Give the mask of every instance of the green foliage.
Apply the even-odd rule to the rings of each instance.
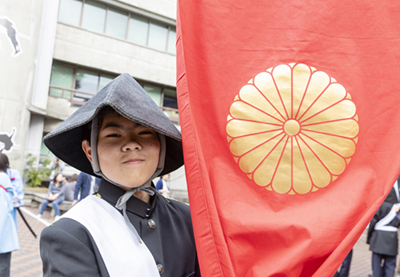
[[[51,169],[47,167],[50,163],[50,159],[46,159],[43,163],[38,166],[36,166],[37,160],[38,159],[31,154],[28,154],[26,160],[27,158],[27,166],[24,170],[24,174],[26,175],[28,179],[27,184],[31,187],[35,187],[40,186],[43,180],[47,180],[47,179],[51,172]]]

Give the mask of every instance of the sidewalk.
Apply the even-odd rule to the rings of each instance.
[[[40,234],[42,230],[54,220],[47,211],[43,220],[39,220],[34,216],[38,213],[38,209],[34,209],[29,207],[22,207],[21,210],[25,218],[37,236],[36,240],[31,233],[19,214],[17,214],[18,224],[18,234],[20,246],[20,250],[12,252],[11,261],[11,277],[37,277],[42,276],[42,263],[40,258],[39,245]]]
[[[367,231],[365,230],[353,248],[353,254],[352,261],[350,269],[350,277],[366,277],[370,274],[372,274],[371,261],[372,256],[372,252],[370,251],[369,250],[369,246],[366,242],[367,235]]]
[[[20,250],[12,253],[11,268],[11,277],[38,277],[42,276],[42,265],[39,250],[39,240],[41,231],[55,219],[46,211],[40,220],[35,217],[38,212],[37,208],[24,207],[22,208],[24,216],[38,237],[39,238],[35,239],[19,215],[17,216],[18,220],[18,230],[20,246]],[[368,245],[365,243],[366,239],[366,232],[365,230],[353,249],[353,256],[351,266],[350,277],[368,277],[369,274],[372,274],[371,265],[371,253],[368,249]]]

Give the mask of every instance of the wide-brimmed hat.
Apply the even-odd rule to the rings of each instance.
[[[183,155],[181,139],[181,134],[175,126],[161,110],[141,86],[128,74],[124,73],[113,80],[95,95],[91,99],[44,138],[44,143],[55,155],[68,164],[82,171],[90,174],[96,176],[88,159],[82,149],[83,130],[83,126],[90,122],[105,106],[109,106],[123,116],[142,125],[146,126],[165,136],[166,144],[165,161],[164,168],[160,174],[163,175],[175,170],[183,165]]]

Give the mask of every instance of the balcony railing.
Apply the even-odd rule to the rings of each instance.
[[[67,99],[71,103],[71,107],[79,107],[86,103],[95,94],[82,91],[71,89],[50,85],[49,88],[49,95],[56,98],[60,98]],[[179,116],[178,109],[171,108],[167,107],[159,107],[173,123],[179,124]]]
[[[95,94],[82,91],[71,89],[64,88],[56,86],[50,85],[49,88],[49,95],[54,97],[57,98],[63,98],[69,100],[69,101],[73,107],[79,107],[86,103],[90,98],[94,96],[94,95]]]

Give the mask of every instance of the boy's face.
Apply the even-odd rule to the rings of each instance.
[[[159,161],[160,145],[157,133],[153,130],[149,128],[136,123],[122,116],[110,115],[105,115],[101,126],[99,130],[97,151],[101,171],[109,179],[123,186],[130,188],[137,187],[144,184],[155,172]]]

